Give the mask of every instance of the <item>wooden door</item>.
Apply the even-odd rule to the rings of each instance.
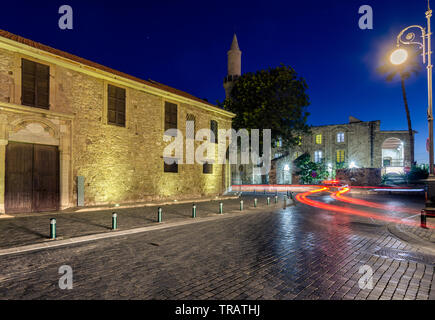
[[[7,213],[26,212],[32,212],[33,192],[32,176],[33,168],[33,144],[17,143],[10,142],[7,146],[6,151],[6,159],[5,204],[5,209]]]
[[[59,209],[59,160],[57,147],[42,145],[34,145],[33,166],[33,212],[51,211]]]
[[[6,153],[6,179],[5,208],[7,213],[28,212],[54,211],[59,209],[59,155],[58,148],[54,146],[37,145],[22,143],[8,142]]]

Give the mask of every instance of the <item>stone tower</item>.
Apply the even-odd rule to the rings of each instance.
[[[226,98],[229,98],[232,89],[237,79],[241,74],[241,56],[242,52],[240,51],[238,43],[236,34],[234,34],[233,39],[230,50],[227,52],[228,58],[228,70],[227,75],[224,79],[224,86],[226,94]]]

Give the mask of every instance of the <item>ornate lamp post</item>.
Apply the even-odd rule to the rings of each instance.
[[[430,9],[429,0],[428,1],[428,9],[425,14],[427,21],[427,30],[423,27],[419,25],[411,25],[402,30],[397,37],[397,48],[391,55],[390,60],[393,65],[402,65],[408,59],[408,52],[400,45],[417,45],[422,51],[423,64],[427,65],[428,100],[428,108],[427,112],[429,131],[429,177],[426,181],[428,186],[428,195],[426,205],[426,210],[435,211],[435,187],[434,164],[434,151],[433,128],[433,108],[432,85],[432,69],[433,67],[431,57],[432,53],[431,48],[431,24],[432,10]],[[416,33],[409,31],[411,29],[419,29],[421,33],[421,42],[416,39]]]

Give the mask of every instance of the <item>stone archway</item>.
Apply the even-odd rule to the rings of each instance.
[[[71,206],[70,196],[71,154],[71,139],[70,134],[71,130],[69,121],[40,117],[32,115],[32,116],[19,117],[9,123],[3,121],[4,139],[1,140],[0,159],[3,167],[5,166],[6,150],[9,142],[34,144],[39,145],[54,146],[58,148],[59,154],[59,176],[58,180],[60,192],[59,198],[59,208],[64,209]],[[3,168],[0,180],[0,213],[5,213],[5,180],[6,174]]]
[[[403,141],[398,138],[391,137],[384,140],[381,147],[382,153],[382,166],[386,172],[395,172],[399,173],[403,172],[405,162],[404,145]]]

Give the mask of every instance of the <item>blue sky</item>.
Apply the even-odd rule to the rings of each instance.
[[[387,83],[375,72],[384,53],[394,45],[397,34],[405,27],[412,24],[425,24],[426,0],[400,0],[246,1],[134,1],[128,0],[120,1],[27,1],[17,0],[3,3],[0,13],[0,28],[97,62],[144,79],[152,79],[188,92],[211,102],[224,99],[223,78],[226,73],[226,53],[231,43],[233,33],[236,31],[242,53],[242,73],[277,66],[282,63],[292,66],[309,83],[310,111],[309,124],[316,125],[347,123],[349,114],[366,121],[381,120],[382,130],[408,129],[399,82]],[[418,131],[416,138],[416,160],[421,163],[429,161],[425,146],[428,133],[426,113],[427,105],[427,88],[425,71],[422,66],[422,72],[406,83],[414,130]],[[58,8],[64,4],[70,5],[74,12],[74,30],[60,30],[58,26]],[[374,16],[374,30],[361,30],[358,26],[360,5],[372,5]]]

